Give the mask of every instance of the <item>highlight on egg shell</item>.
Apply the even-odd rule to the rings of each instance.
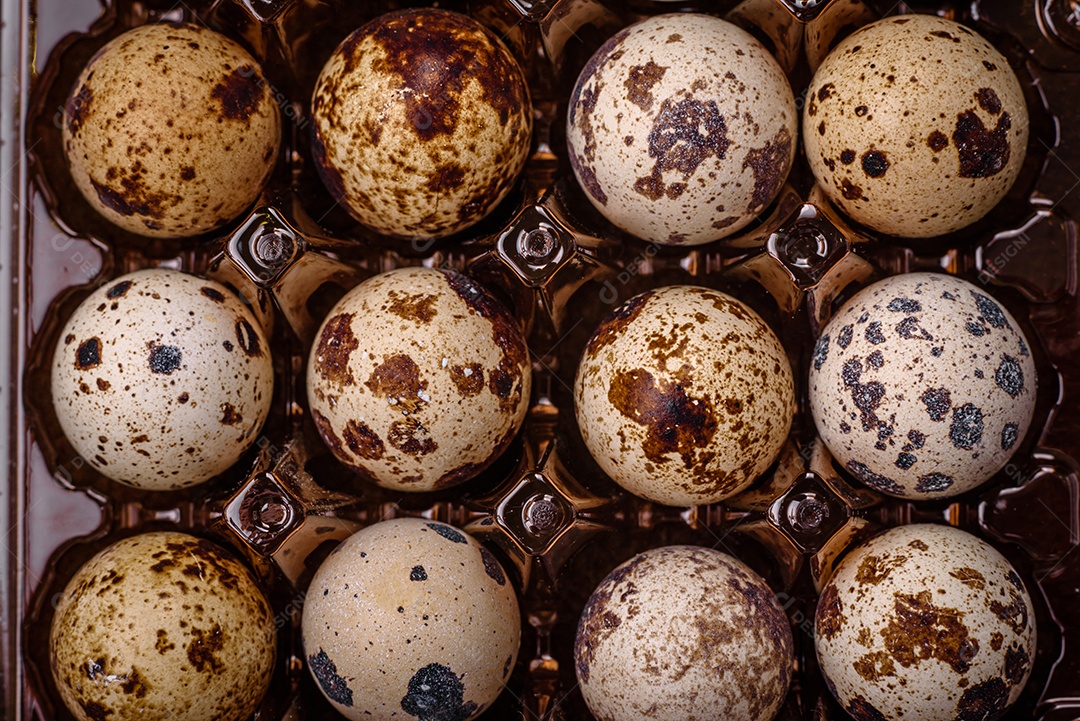
[[[852,297],[823,329],[815,347],[809,375],[809,403],[818,432],[837,461],[859,480],[882,493],[917,500],[951,497],[979,486],[1004,467],[1031,425],[1036,401],[1036,371],[1026,338],[1010,313],[983,289],[949,274],[913,273],[880,280]]]
[[[64,148],[74,182],[90,205],[110,222],[130,232],[150,237],[189,237],[219,229],[242,213],[257,199],[274,166],[280,141],[281,125],[279,107],[257,61],[242,46],[209,29],[190,24],[166,23],[145,25],[127,31],[98,50],[76,82],[64,108],[62,129]]]
[[[973,535],[949,526],[917,524],[893,528],[856,548],[838,566],[819,598],[815,622],[815,643],[818,660],[831,693],[853,717],[889,721],[916,718],[922,721],[952,721],[956,719],[997,719],[1018,698],[1030,674],[1036,647],[1036,623],[1032,602],[1025,585],[1010,563],[993,547]]]
[[[614,225],[646,241],[675,245],[697,245],[723,238],[747,226],[773,201],[788,176],[795,154],[798,115],[791,88],[780,66],[759,41],[742,29],[719,18],[698,14],[671,14],[653,17],[626,28],[607,41],[586,64],[571,95],[567,124],[568,153],[576,178],[595,208]]]
[[[387,13],[356,30],[337,49],[321,71],[312,100],[314,163],[328,190],[360,223],[381,234],[404,238],[440,238],[472,226],[492,211],[511,189],[525,162],[531,144],[532,106],[524,73],[502,41],[483,25],[465,15],[438,9],[416,9]]]
[[[498,698],[514,667],[520,642],[520,613],[514,589],[498,560],[471,536],[445,523],[410,518],[384,521],[360,530],[337,547],[318,568],[307,593],[301,626],[307,666],[322,693],[341,714],[354,721],[378,721],[404,718],[469,720],[478,716]]]
[[[103,284],[82,302],[64,326],[54,351],[51,372],[52,401],[60,427],[76,452],[93,468],[115,481],[146,490],[173,490],[202,483],[230,468],[255,441],[269,413],[273,392],[273,366],[266,336],[252,312],[236,294],[219,283],[177,271],[157,268],[137,271]]]

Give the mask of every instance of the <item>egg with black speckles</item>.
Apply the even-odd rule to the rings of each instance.
[[[664,505],[683,506],[714,503],[744,490],[775,460],[787,436],[794,413],[794,383],[788,358],[775,333],[750,307],[733,297],[705,287],[667,286],[630,298],[600,325],[588,343],[578,369],[574,390],[575,410],[583,441],[599,465],[614,481],[633,494]]]
[[[503,42],[482,24],[464,15],[440,9],[412,9],[380,16],[355,31],[339,46],[321,71],[312,100],[314,163],[328,190],[358,221],[376,232],[401,238],[438,238],[466,229],[484,218],[509,193],[527,158],[531,142],[532,106],[525,74]]]
[[[593,592],[578,623],[574,649],[576,675],[585,701],[596,718],[611,721],[710,719],[743,719],[747,721],[772,721],[787,694],[793,672],[794,646],[789,620],[765,580],[738,559],[714,549],[690,546],[668,546],[645,551],[612,571]]]
[[[856,719],[951,721],[955,719],[997,719],[1017,700],[1031,672],[1036,650],[1036,621],[1030,596],[1022,580],[1007,559],[983,540],[951,526],[917,524],[894,528],[855,548],[838,566],[818,600],[814,638],[819,664],[834,698]]]
[[[803,141],[810,166],[823,192],[851,218],[875,230],[902,237],[925,238],[955,231],[981,219],[1006,195],[1021,171],[1028,143],[1029,117],[1021,85],[1008,60],[985,39],[960,23],[930,15],[907,15],[886,18],[857,30],[842,41],[823,61],[810,84],[803,113]]]
[[[250,572],[222,548],[209,541],[178,532],[151,532],[118,541],[91,558],[70,580],[58,600],[50,634],[50,668],[61,699],[78,721],[139,718],[149,721],[237,721],[251,717],[268,688],[274,666],[277,632],[270,606]]]
[[[1036,370],[1027,341],[1012,315],[984,289],[947,274],[915,273],[890,277],[867,287],[850,299],[824,328],[815,345],[809,376],[810,407],[820,436],[839,463],[869,487],[891,495],[918,500],[955,496],[978,486],[1003,468],[1030,427],[1036,402]]]
[[[76,452],[99,472],[113,480],[146,490],[173,490],[201,483],[229,469],[254,442],[269,412],[273,393],[273,366],[266,336],[251,310],[234,292],[219,283],[177,271],[157,268],[138,271],[102,284],[81,303],[62,329],[53,356],[51,372],[52,401],[60,427]]]
[[[479,715],[496,700],[510,676],[516,660],[520,639],[520,613],[512,584],[496,558],[473,538],[453,526],[423,519],[393,519],[364,528],[339,545],[321,565],[310,584],[303,611],[302,634],[308,668],[325,697],[344,716],[355,721],[405,718],[469,720]]]
[[[779,64],[752,35],[727,21],[700,14],[671,14],[653,17],[626,28],[608,40],[591,58],[578,78],[571,97],[567,123],[568,154],[576,177],[594,207],[616,226],[646,241],[676,245],[697,245],[723,238],[745,227],[771,203],[787,178],[795,154],[798,117],[791,88]]]
[[[190,237],[221,228],[254,203],[275,165],[280,139],[281,123],[278,105],[257,61],[237,43],[207,28],[188,24],[165,23],[145,25],[125,32],[104,46],[90,61],[72,89],[63,114],[63,141],[73,180],[90,205],[112,223],[132,233],[155,237]]]

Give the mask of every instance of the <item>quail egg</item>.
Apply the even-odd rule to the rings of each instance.
[[[219,229],[255,202],[276,161],[281,130],[279,108],[258,63],[238,44],[215,32],[195,25],[166,23],[146,25],[127,31],[104,46],[89,62],[74,86],[65,106],[62,130],[65,150],[74,182],[91,206],[109,221],[130,232],[153,237],[188,237]]]
[[[364,528],[337,547],[318,569],[310,585],[303,611],[303,642],[309,669],[325,696],[341,714],[354,721],[405,718],[468,720],[478,716],[498,697],[514,666],[520,640],[520,614],[512,585],[495,557],[472,537],[447,524],[417,519],[394,519]]]
[[[812,79],[803,116],[803,136],[806,155],[818,184],[832,201],[855,220],[881,232],[906,237],[929,237],[958,230],[983,217],[1005,196],[1019,174],[1026,152],[1030,122],[1021,86],[1007,59],[979,34],[956,22],[929,15],[907,15],[886,18],[853,32],[828,55]]]
[[[1036,369],[1023,333],[1007,310],[982,289],[946,274],[914,273],[887,278],[862,290],[847,302],[823,330],[815,346],[809,377],[811,410],[820,436],[836,459],[858,479],[883,493],[917,500],[954,496],[980,485],[1004,466],[1031,424],[1036,398]]]
[[[266,338],[252,311],[229,289],[218,283],[173,270],[149,269],[122,276],[100,286],[81,303],[62,330],[53,357],[51,379],[52,400],[60,426],[76,452],[102,474],[114,480],[146,490],[173,490],[201,483],[227,470],[252,445],[270,410],[274,371]]]
[[[997,719],[1020,694],[1030,674],[1036,639],[1034,607],[1020,577],[1001,554],[977,537],[948,526],[918,524],[894,528],[856,548],[840,563],[821,595],[817,606],[815,642],[818,660],[831,692],[852,716],[859,719],[949,721],[956,719]]]
[[[62,701],[79,721],[138,718],[148,721],[239,721],[250,717],[269,686],[275,658],[276,631],[271,608],[248,570],[216,544],[179,532],[153,532],[120,540],[91,558],[68,583],[57,604],[50,637],[51,671]]]

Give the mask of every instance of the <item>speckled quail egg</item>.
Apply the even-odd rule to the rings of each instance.
[[[256,200],[274,165],[278,150],[280,130],[279,108],[257,62],[241,46],[216,32],[194,25],[169,23],[143,26],[128,31],[106,44],[91,60],[74,85],[62,117],[64,146],[74,182],[91,206],[111,222],[130,232],[153,237],[188,237],[218,229],[241,213]]]
[[[721,19],[699,14],[668,14],[644,20],[614,35],[593,55],[579,77],[571,97],[567,125],[569,155],[575,175],[592,204],[614,225],[640,238],[656,243],[695,245],[717,240],[745,227],[776,197],[790,170],[796,146],[797,114],[790,85],[776,60],[746,31]]]
[[[574,649],[577,678],[588,707],[596,718],[611,721],[711,719],[741,719],[747,721],[772,721],[786,695],[792,675],[793,641],[789,622],[768,584],[744,563],[724,553],[708,548],[670,545],[642,553],[612,571],[593,592],[580,619]]]
[[[951,721],[955,719],[996,719],[1016,700],[1029,676],[1036,643],[1035,612],[1022,580],[1002,554],[975,536],[948,526],[918,524],[894,528],[856,548],[840,563],[818,600],[815,640],[818,659],[829,689],[844,708],[856,719]]]
[[[312,580],[303,611],[303,641],[309,669],[323,693],[337,710],[353,721],[410,718],[467,720],[478,716],[498,697],[514,666],[520,640],[520,616],[515,593],[498,560],[472,537],[447,524],[417,519],[394,519],[362,529],[337,547],[322,565]]]
[[[438,9],[412,9],[382,15],[354,32],[339,46],[321,72],[312,101],[314,162],[328,190],[357,220],[377,232],[398,237],[442,237],[467,228],[485,217],[507,194],[524,165],[531,143],[532,107],[525,75],[508,49],[489,29],[465,15]]]
[[[150,269],[131,273],[101,285],[82,302],[63,328],[53,356],[51,383],[53,404],[61,428],[76,452],[102,474],[117,481],[147,490],[171,490],[201,483],[225,471],[252,445],[270,410],[274,373],[266,337],[251,310],[231,291],[219,283],[172,270]]]
[[[587,345],[577,373],[574,394],[577,419],[585,444],[601,468],[617,483],[635,495],[663,504],[677,506],[713,503],[745,489],[773,462],[786,438],[794,412],[793,376],[784,350],[774,332],[752,309],[733,297],[701,286],[669,286],[646,292],[627,301],[600,325]]]
[[[50,647],[52,674],[62,700],[79,721],[110,719],[144,719],[148,721],[237,721],[250,717],[269,686],[275,658],[276,634],[271,608],[248,570],[216,544],[178,532],[153,532],[121,540],[95,555],[75,574],[59,598],[51,630]]]
[[[809,377],[811,410],[820,436],[837,460],[859,480],[884,493],[916,500],[954,496],[980,485],[1004,466],[1031,424],[1036,398],[1036,371],[1025,337],[1008,311],[981,288],[946,274],[915,273],[890,277],[864,289],[849,300],[823,330],[815,346]]]
[[[817,181],[828,197],[853,219],[878,231],[904,237],[928,237],[961,229],[984,216],[1005,196],[1021,170],[1027,147],[1029,120],[1021,85],[1005,57],[978,34],[956,22],[929,15],[907,15],[882,19],[851,34],[828,55],[811,81],[803,117],[803,137],[807,157]]]
[[[507,448],[523,421],[530,400],[531,368],[526,345],[514,318],[482,287],[457,272],[420,268],[403,268],[373,277],[350,291],[329,313],[317,335],[308,363],[307,384],[311,416],[326,445],[340,461],[381,486],[406,491],[428,491],[460,484],[484,470]]]

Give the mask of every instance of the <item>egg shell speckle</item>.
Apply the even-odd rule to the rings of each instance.
[[[579,622],[574,649],[577,675],[585,701],[596,718],[610,721],[712,719],[772,720],[785,697],[792,677],[794,647],[789,621],[765,581],[741,561],[713,549],[689,546],[670,546],[648,550],[615,569],[592,594]]]
[[[258,196],[276,161],[281,127],[278,106],[257,62],[239,44],[201,26],[167,23],[132,28],[107,44],[94,56],[73,87],[64,111],[63,140],[73,179],[86,200],[109,221],[131,232],[152,237],[189,237],[217,229],[244,211]]]
[[[201,483],[228,469],[252,445],[269,412],[273,388],[273,368],[267,341],[254,315],[233,292],[219,283],[172,270],[148,269],[125,275],[102,285],[83,301],[62,330],[53,357],[51,383],[53,403],[61,428],[76,451],[97,470],[114,480],[148,490],[171,490]]]
[[[613,224],[643,239],[664,244],[696,245],[722,238],[748,225],[776,196],[788,175],[795,153],[798,115],[789,83],[773,56],[746,31],[719,18],[696,14],[670,14],[647,19],[616,34],[597,51],[581,73],[571,97],[567,125],[569,155],[576,177],[594,206]]]
[[[955,719],[995,719],[1018,697],[1030,673],[1036,638],[1034,608],[1022,581],[1006,559],[981,539],[952,527],[918,524],[894,528],[858,547],[843,560],[821,594],[816,613],[816,647],[819,663],[834,696],[857,719],[948,721]]]
[[[50,651],[52,674],[63,701],[79,721],[134,719],[182,721],[235,721],[250,717],[269,685],[275,657],[276,631],[271,608],[248,570],[214,543],[182,533],[155,531],[116,542],[92,558],[73,577],[59,598],[51,630]]]
[[[828,322],[816,344],[809,377],[811,410],[819,433],[836,459],[862,482],[886,494],[916,499],[951,497],[980,485],[1004,466],[1030,427],[1036,399],[1036,370],[1026,341],[1013,317],[982,288],[946,274],[915,273],[887,278],[860,291]]]
[[[362,529],[337,547],[317,571],[309,588],[303,615],[303,641],[309,669],[322,691],[338,711],[351,720],[404,718],[468,720],[480,714],[498,697],[514,666],[520,641],[520,615],[513,587],[496,558],[472,537],[447,524],[417,519],[394,519]]]
[[[923,14],[887,18],[859,29],[840,43],[821,64],[810,85],[803,117],[803,139],[810,166],[826,196],[852,218],[878,231],[905,237],[927,237],[955,231],[985,216],[1006,194],[1021,170],[1027,147],[1029,118],[1021,86],[1007,59],[974,31],[949,20]]]
[[[752,309],[733,297],[701,286],[668,286],[632,298],[599,326],[586,348],[575,382],[575,407],[582,436],[593,457],[612,479],[634,494],[669,506],[715,503],[747,487],[773,462],[785,439],[794,413],[794,380],[786,354],[772,330]]]

